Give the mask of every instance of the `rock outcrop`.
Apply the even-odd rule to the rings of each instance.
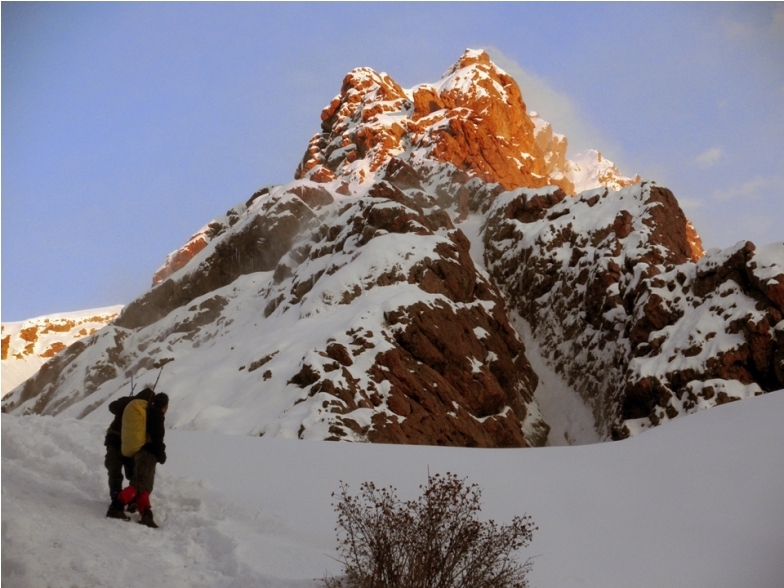
[[[750,242],[702,257],[702,250],[695,248],[693,230],[670,191],[650,182],[614,192],[606,189],[587,191],[572,199],[559,190],[519,190],[500,194],[489,208],[484,238],[488,268],[514,309],[527,320],[552,364],[592,407],[600,432],[618,439],[684,413],[784,387],[782,372],[784,325],[777,300],[779,284],[784,282],[784,244],[771,245],[760,256]]]
[[[444,75],[437,84],[423,84],[407,90],[402,88],[386,74],[380,74],[368,68],[357,68],[345,77],[341,91],[321,113],[322,131],[313,137],[294,177],[326,182],[341,180],[347,185],[371,181],[375,174],[391,157],[413,152],[411,162],[416,166],[422,159],[451,164],[472,177],[499,184],[506,189],[555,185],[570,194],[574,194],[574,173],[584,185],[587,171],[566,159],[567,139],[552,132],[552,128],[535,113],[528,113],[517,83],[507,74],[492,63],[485,52],[468,50]],[[639,181],[625,178],[608,162],[603,177],[596,176],[601,185],[623,186]]]
[[[331,408],[332,416],[312,424],[304,423],[299,435],[307,435],[309,428],[329,421],[326,439],[357,438],[385,442],[492,447],[516,447],[544,444],[548,427],[541,419],[532,395],[538,381],[524,354],[524,347],[507,320],[504,302],[496,288],[477,271],[469,254],[470,243],[430,195],[412,187],[404,191],[388,181],[378,181],[363,198],[345,206],[339,217],[325,218],[322,227],[279,263],[265,298],[271,301],[264,313],[271,320],[305,304],[306,297],[322,312],[335,303],[349,305],[365,296],[384,296],[384,309],[374,330],[351,328],[329,338],[325,344],[302,359],[301,368],[290,382],[302,387],[321,409]],[[404,300],[396,304],[387,302],[398,295]],[[362,267],[362,278],[351,277]]]

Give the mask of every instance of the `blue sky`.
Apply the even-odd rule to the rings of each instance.
[[[404,87],[437,80],[467,47],[488,49],[500,65],[517,78],[528,105],[569,138],[574,151],[596,147],[628,175],[640,174],[672,189],[708,247],[727,247],[744,238],[761,244],[784,239],[784,3],[705,4],[363,3],[330,4],[222,3],[3,3],[2,8],[2,321],[15,321],[45,314],[127,303],[149,287],[151,277],[170,251],[182,245],[191,234],[266,183],[289,182],[311,136],[319,129],[321,109],[338,93],[344,74],[361,65],[387,72]]]

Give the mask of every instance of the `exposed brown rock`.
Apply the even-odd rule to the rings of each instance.
[[[309,220],[314,217],[312,210],[299,198],[279,196],[268,200],[251,222],[247,223],[242,230],[233,232],[215,246],[215,251],[193,272],[176,280],[170,279],[163,282],[127,306],[116,320],[118,326],[129,329],[139,328],[156,322],[173,310],[200,296],[230,283],[242,274],[275,269],[280,258],[287,253],[296,237]]]
[[[616,217],[613,226],[613,230],[619,239],[625,239],[632,231],[632,216],[627,210],[622,210]]]
[[[184,246],[169,256],[165,265],[154,274],[152,282],[155,286],[183,267],[197,254],[206,247],[208,241],[204,234],[197,234],[192,237]]]
[[[64,343],[60,342],[53,342],[42,354],[41,352],[41,357],[48,358],[52,357],[67,347]]]
[[[337,177],[332,171],[327,168],[323,166],[317,166],[309,176],[311,181],[319,183],[328,183],[335,180]]]
[[[413,120],[416,121],[423,117],[428,116],[444,108],[443,102],[433,86],[423,85],[415,88],[413,94],[413,108],[414,106]]]
[[[329,357],[335,360],[344,366],[349,366],[353,365],[353,361],[346,347],[338,343],[333,343],[327,346],[326,352]]]
[[[522,426],[527,417],[537,378],[524,356],[523,348],[503,314],[488,315],[482,306],[457,310],[445,304],[433,307],[418,303],[390,314],[386,321],[395,331],[395,349],[377,355],[369,373],[377,384],[385,382],[391,384],[385,403],[390,413],[380,412],[374,416],[372,426],[359,432],[372,442],[469,446],[474,447],[523,447],[542,444],[546,439],[548,427],[540,420],[532,418],[532,432],[525,433]],[[358,407],[382,406],[381,399],[374,392],[353,387],[346,388],[320,376],[310,365],[304,364],[292,382],[302,386],[312,385],[310,395],[327,392],[341,401],[333,406],[338,414],[347,416]],[[341,363],[350,361],[345,349],[333,343],[327,349],[326,355]],[[340,418],[332,431],[336,438],[343,437],[340,426],[351,428],[348,418]],[[480,339],[476,333],[478,327],[487,334]]]
[[[486,260],[494,277],[514,306],[534,329],[538,342],[558,370],[592,407],[600,428],[619,439],[631,433],[625,421],[641,419],[651,425],[716,402],[717,394],[702,383],[711,380],[737,382],[746,394],[783,388],[780,346],[784,339],[771,328],[783,318],[775,301],[779,280],[768,278],[764,287],[754,275],[754,245],[747,243],[694,264],[693,260],[702,256],[701,247],[697,252],[689,223],[670,190],[647,183],[625,193],[608,192],[566,200],[549,189],[540,194],[523,191],[500,194],[504,206],[494,205],[485,231]],[[712,347],[708,343],[717,333],[683,333],[689,314],[708,311],[724,323],[725,334],[742,334],[745,342],[729,349]],[[606,208],[613,211],[604,222],[583,223],[584,206],[595,212]],[[658,366],[654,375],[640,375],[646,358]],[[748,309],[746,318],[732,318],[739,303]],[[674,348],[671,340],[691,336]],[[618,197],[629,204],[621,208]]]
[[[297,196],[311,208],[318,208],[333,203],[334,199],[330,193],[325,188],[318,186],[298,185],[288,191]]]
[[[347,332],[351,346],[333,341],[316,354],[321,364],[305,358],[290,382],[308,390],[307,397],[332,398],[324,401],[322,409],[331,415],[330,439],[341,439],[351,434],[375,442],[500,447],[540,445],[546,441],[548,428],[539,415],[532,395],[538,381],[524,354],[523,345],[509,323],[498,291],[478,273],[469,254],[470,244],[461,231],[454,229],[447,215],[415,189],[417,182],[401,180],[401,176],[416,177],[411,169],[399,164],[387,170],[387,180],[374,182],[366,198],[351,205],[353,215],[339,232],[322,226],[308,254],[320,259],[327,251],[340,251],[348,240],[358,236],[363,247],[379,234],[404,233],[415,239],[445,229],[449,232],[435,248],[432,256],[413,264],[407,272],[386,272],[354,288],[344,303],[349,303],[366,289],[385,287],[404,281],[440,298],[436,304],[417,303],[385,313],[384,337],[395,349],[376,353],[371,342],[374,333]],[[278,304],[282,307],[297,300],[287,281],[297,284],[296,276],[282,277],[280,289],[288,292]],[[372,424],[360,426],[352,411],[373,408]],[[358,357],[371,353],[372,365],[364,375],[355,372]],[[358,380],[369,375],[372,380],[367,388],[357,385]],[[300,435],[304,437],[307,427],[301,428]]]
[[[651,248],[649,258],[656,263],[675,264],[680,264],[693,259],[693,246],[689,239],[689,229],[690,225],[673,194],[669,189],[651,184],[646,204],[659,204],[648,208],[648,214],[643,222],[652,228],[651,243],[659,244],[666,249],[666,257],[659,259],[653,257],[658,254],[658,249]]]
[[[19,336],[22,340],[33,343],[33,342],[37,341],[38,335],[38,326],[33,326],[23,329],[19,332]]]
[[[308,364],[303,364],[301,369],[289,382],[297,385],[303,388],[311,385],[318,381],[320,378],[319,374]]]

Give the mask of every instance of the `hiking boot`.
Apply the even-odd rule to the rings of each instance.
[[[155,522],[153,518],[153,514],[151,509],[147,509],[144,513],[141,518],[138,522],[141,524],[151,528],[160,528]]]
[[[120,502],[118,500],[114,500],[110,505],[105,517],[109,518],[120,519],[120,520],[129,521],[130,519],[124,512],[124,505]]]
[[[137,506],[135,502],[131,502],[133,503],[128,504],[126,508],[127,512],[132,513],[132,514],[137,512]]]

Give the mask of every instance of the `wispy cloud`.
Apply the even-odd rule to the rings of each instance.
[[[746,15],[764,13],[766,18],[760,19],[747,18],[746,20],[724,16],[718,22],[725,38],[731,41],[745,40],[770,36],[780,38],[784,37],[784,3],[771,3],[760,10]]]
[[[696,157],[695,161],[701,168],[706,169],[713,166],[722,158],[724,154],[721,148],[717,147],[712,147]]]
[[[773,34],[780,37],[784,37],[784,4],[776,4],[776,5],[773,11],[773,16],[771,29]]]
[[[704,208],[705,204],[703,200],[693,198],[679,197],[678,202],[683,210],[687,215]]]
[[[747,198],[752,199],[763,195],[762,193],[768,191],[781,183],[781,178],[777,177],[765,177],[757,176],[739,186],[730,187],[726,189],[714,192],[713,198],[720,201],[727,201],[739,198]]]
[[[599,150],[606,156],[617,163],[617,158],[621,149],[602,139],[598,130],[586,122],[575,102],[567,95],[557,91],[543,78],[524,69],[514,60],[493,47],[484,47],[495,63],[515,79],[520,87],[527,107],[530,111],[537,111],[543,119],[551,124],[554,132],[565,135],[568,140],[569,157],[591,148]]]
[[[751,24],[725,17],[720,20],[720,24],[723,30],[725,38],[729,40],[740,40],[750,38],[754,33],[754,28]]]

